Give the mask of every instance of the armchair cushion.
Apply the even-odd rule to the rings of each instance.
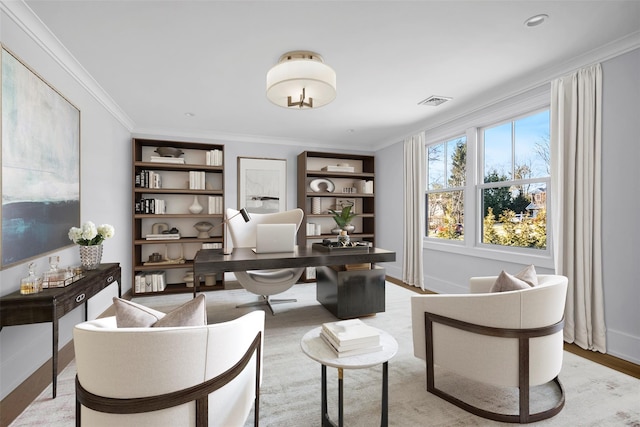
[[[116,311],[116,316],[117,327],[122,328],[145,327],[170,327],[193,326],[205,326],[207,322],[205,296],[202,294],[166,314],[161,312],[130,301],[114,297],[113,300]]]
[[[116,323],[118,328],[149,327],[153,325],[166,314],[152,309],[128,300],[114,297],[113,302],[115,309],[115,313]]]
[[[489,292],[502,292],[526,289],[538,285],[537,277],[534,266],[530,265],[518,273],[514,276],[504,271],[502,271],[491,288]]]
[[[489,292],[505,292],[510,291],[521,290],[526,289],[531,287],[528,283],[504,271],[502,271],[499,275],[494,284],[491,288]]]
[[[193,326],[207,326],[207,320],[205,294],[201,294],[168,313],[154,324],[153,327],[170,327]]]

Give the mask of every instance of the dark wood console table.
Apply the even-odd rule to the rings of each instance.
[[[67,313],[84,303],[85,307],[85,322],[87,318],[87,304],[89,299],[114,282],[118,283],[118,296],[121,297],[121,269],[118,263],[102,264],[95,270],[84,272],[85,277],[72,284],[62,288],[56,288],[46,289],[37,294],[23,295],[17,291],[0,298],[0,330],[6,326],[10,326],[30,324],[52,322],[52,375],[53,397],[56,398],[57,386],[58,350],[58,320]]]

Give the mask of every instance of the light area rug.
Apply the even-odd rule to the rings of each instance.
[[[300,348],[300,340],[307,331],[323,323],[338,320],[315,300],[315,283],[297,284],[278,298],[297,298],[297,302],[276,305],[276,315],[272,316],[267,310],[264,355],[264,373],[261,393],[260,422],[261,426],[296,427],[321,426],[320,365],[303,354]],[[416,293],[388,282],[386,288],[386,312],[362,318],[365,323],[387,331],[399,342],[399,352],[389,363],[389,425],[402,427],[423,426],[489,426],[509,424],[490,421],[471,414],[427,392],[424,362],[413,356],[410,316],[410,298]],[[560,378],[566,390],[566,403],[562,412],[553,418],[531,425],[542,426],[640,426],[640,380],[566,352]],[[368,427],[380,424],[382,368],[378,367],[344,371],[344,426]],[[73,361],[58,377],[58,398],[51,399],[51,389],[47,389],[12,423],[11,427],[45,425],[51,427],[73,426],[74,422],[74,387],[75,365]],[[443,389],[466,396],[476,395],[474,401],[503,410],[516,409],[517,393],[514,389],[506,392],[458,378],[448,373],[438,371],[436,381]],[[236,305],[256,300],[256,296],[240,288],[206,293],[209,324],[232,319],[257,308],[236,308]],[[134,301],[162,311],[168,311],[189,299],[191,295],[179,294],[167,296],[136,297]],[[337,370],[328,367],[329,416],[337,422]],[[552,388],[538,387],[534,398],[545,401],[555,398]],[[245,426],[252,425],[253,413]]]

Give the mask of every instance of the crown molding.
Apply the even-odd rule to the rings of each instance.
[[[606,61],[634,50],[640,48],[640,31],[636,31],[624,37],[562,62],[536,70],[524,76],[505,82],[499,87],[486,91],[475,98],[477,102],[471,101],[461,108],[455,109],[441,115],[430,117],[428,121],[419,123],[413,131],[386,145],[391,145],[401,141],[405,138],[423,131],[432,131],[446,126],[456,121],[472,115],[481,114],[483,110],[510,99],[547,85],[553,80],[576,71],[581,68],[599,62]]]
[[[119,122],[130,132],[134,129],[135,123],[117,104],[52,32],[23,0],[0,0],[0,9],[59,65],[66,72]]]

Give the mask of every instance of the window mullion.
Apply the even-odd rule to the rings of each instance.
[[[464,214],[465,219],[464,224],[465,229],[464,238],[464,245],[470,247],[474,247],[478,234],[478,228],[476,219],[477,205],[477,196],[476,187],[479,175],[480,164],[478,144],[479,138],[478,133],[478,129],[474,127],[466,128],[467,148],[466,171],[464,197],[465,201]]]

